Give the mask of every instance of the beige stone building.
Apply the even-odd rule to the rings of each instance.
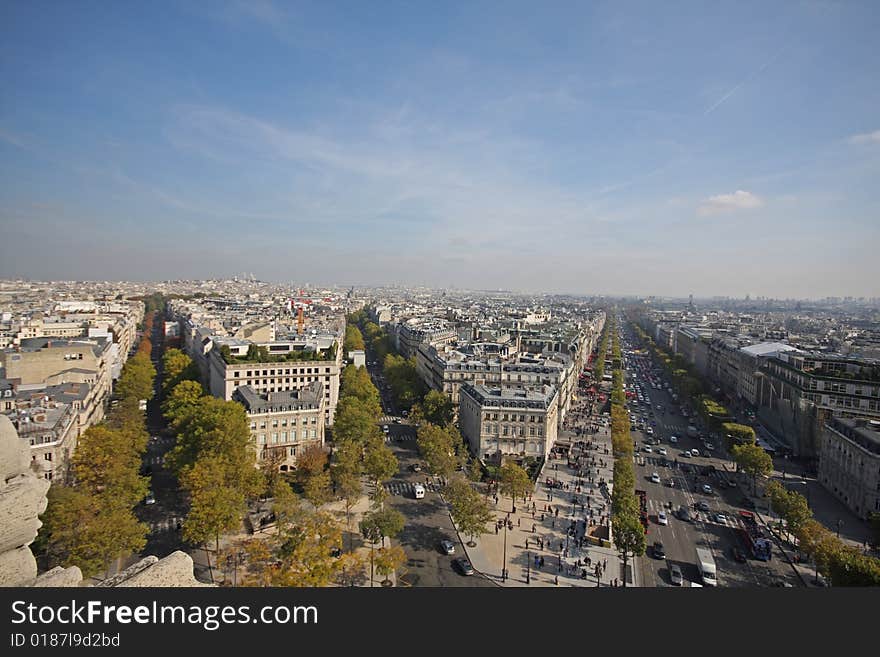
[[[258,463],[271,457],[273,452],[279,459],[279,467],[282,472],[293,470],[299,455],[311,445],[323,446],[325,434],[325,399],[323,383],[315,381],[303,389],[259,394],[249,386],[241,386],[235,389],[233,398],[244,406],[249,418],[251,433],[256,450]]]
[[[338,400],[341,371],[344,365],[342,352],[335,338],[328,338],[320,341],[274,342],[259,346],[266,348],[270,355],[280,358],[277,362],[248,362],[240,360],[246,357],[250,342],[214,338],[214,346],[205,357],[207,362],[209,386],[212,395],[228,400],[232,399],[236,389],[246,385],[259,394],[304,390],[310,388],[313,383],[320,383],[323,389],[324,404],[323,413],[326,426],[332,426],[334,413]],[[307,345],[315,355],[315,360],[285,359],[297,357]],[[230,362],[222,355],[223,345],[230,348]]]
[[[822,485],[861,518],[866,520],[871,512],[880,512],[880,420],[860,418],[832,418],[825,424],[820,446],[818,478]]]
[[[552,386],[545,386],[540,390],[522,390],[495,388],[479,385],[464,384],[460,390],[459,423],[462,434],[472,454],[483,460],[496,459],[499,455],[525,457],[546,458],[556,439],[558,431],[557,413],[558,405],[558,389]]]

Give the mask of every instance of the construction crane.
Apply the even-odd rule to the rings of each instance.
[[[304,311],[303,306],[298,307],[297,320],[297,335],[302,336],[304,332]]]

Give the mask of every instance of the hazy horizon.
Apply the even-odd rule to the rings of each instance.
[[[872,2],[684,3],[675,12],[658,3],[472,3],[357,5],[238,1],[164,4],[8,3],[2,11],[0,134],[0,277],[51,280],[163,280],[229,277],[244,271],[274,281],[338,280],[352,284],[507,289],[550,294],[807,299],[880,296],[878,185],[880,162],[880,52],[875,45],[880,7]]]

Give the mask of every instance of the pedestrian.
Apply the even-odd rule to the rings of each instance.
[[[527,537],[525,540],[525,547],[528,551],[529,545],[529,540]]]
[[[545,560],[543,556],[541,556],[540,559],[540,566],[542,569],[545,565]],[[543,545],[542,543],[542,547],[543,549]]]
[[[604,571],[607,567],[607,559],[603,559],[602,567]]]
[[[545,514],[543,513],[541,513],[541,517],[540,518],[541,522],[544,522],[545,518]]]
[[[557,575],[555,576],[554,577],[554,582],[558,587],[558,575]]]
[[[520,527],[521,525],[521,519],[519,518],[517,518],[517,527]]]
[[[499,532],[499,526],[497,522],[495,526],[495,530],[496,536]]]
[[[532,527],[532,533],[536,533],[536,526],[533,522]]]
[[[558,517],[559,511],[558,507],[554,509],[555,518],[556,517]]]

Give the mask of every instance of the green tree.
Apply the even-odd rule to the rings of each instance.
[[[346,525],[349,535],[349,550],[351,550],[351,512],[360,499],[362,492],[361,475],[362,469],[363,447],[354,441],[347,441],[337,445],[334,455],[334,460],[330,470],[334,491],[342,498],[346,520]]]
[[[406,563],[407,557],[405,552],[402,547],[398,546],[381,547],[375,557],[375,571],[380,575],[384,577],[383,584],[391,581],[387,578]]]
[[[488,525],[494,518],[492,510],[489,506],[488,501],[474,489],[470,483],[461,477],[454,477],[445,488],[444,495],[449,505],[452,518],[459,532],[470,537],[469,545],[473,546],[477,538],[488,531]]]
[[[721,429],[725,436],[726,444],[729,451],[733,449],[733,446],[742,444],[753,445],[756,441],[756,435],[754,430],[751,426],[728,422],[721,425]]]
[[[753,492],[756,492],[756,480],[758,476],[769,476],[773,470],[772,458],[764,449],[757,445],[751,444],[743,444],[741,445],[734,445],[731,452],[734,462],[745,472],[752,477],[753,483]]]
[[[434,390],[429,390],[421,403],[422,412],[426,421],[439,426],[444,427],[450,424],[454,417],[455,411],[454,404],[448,396],[441,392]]]
[[[363,336],[358,328],[352,324],[348,324],[346,327],[344,342],[344,350],[346,354],[356,350],[365,350],[365,345]]]
[[[399,471],[399,462],[391,449],[385,444],[383,439],[373,439],[366,444],[364,454],[363,469],[373,485],[375,490],[384,490],[381,485]]]
[[[220,535],[227,531],[238,529],[246,509],[246,498],[241,489],[229,485],[230,473],[230,466],[222,456],[209,454],[202,457],[195,464],[184,471],[180,478],[181,485],[188,494],[190,505],[189,511],[183,523],[183,539],[191,543],[203,545],[213,581],[213,570],[208,549],[209,541],[214,540],[218,551]]]
[[[501,466],[499,474],[500,478],[499,483],[499,488],[502,493],[511,497],[514,513],[516,498],[525,496],[533,491],[533,484],[526,471],[514,462],[507,462]]]
[[[417,445],[430,473],[444,477],[448,479],[461,463],[460,452],[453,433],[431,423],[424,423],[419,428],[417,434]],[[458,443],[462,442],[459,435]]]
[[[620,514],[612,514],[612,523],[614,544],[620,555],[624,568],[624,574],[627,570],[627,565],[630,559],[639,556],[644,555],[646,547],[645,532],[637,514],[628,512]],[[626,576],[622,584],[626,587]]]

